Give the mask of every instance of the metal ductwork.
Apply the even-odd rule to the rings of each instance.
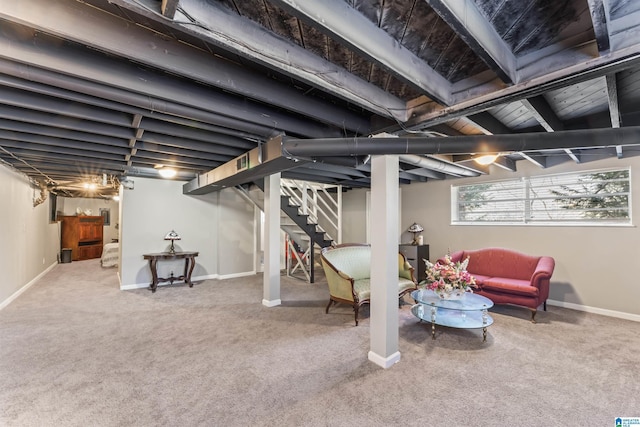
[[[374,138],[364,137],[307,139],[287,138],[283,139],[283,153],[286,157],[306,159],[326,156],[388,155],[417,154],[479,154],[521,152],[532,152],[546,150],[553,150],[640,145],[640,127],[626,127],[622,128],[592,129],[545,133],[531,133],[475,136],[431,137],[390,137]]]
[[[411,164],[416,166],[451,175],[471,177],[480,175],[468,169],[451,164],[441,161],[413,154],[399,155],[399,160],[405,163]]]
[[[183,194],[198,195],[205,194],[254,181],[269,175],[297,167],[308,161],[282,156],[282,136],[277,136],[242,155],[206,173],[199,175],[194,179],[183,186]]]
[[[640,127],[621,128],[580,130],[551,133],[529,133],[505,135],[441,137],[402,137],[297,139],[280,136],[271,139],[266,143],[209,172],[200,175],[183,187],[183,194],[203,194],[254,181],[268,175],[297,167],[307,162],[334,159],[338,156],[399,155],[402,161],[440,172],[464,176],[477,176],[474,172],[464,168],[420,156],[417,154],[475,154],[541,151],[601,147],[640,145]]]

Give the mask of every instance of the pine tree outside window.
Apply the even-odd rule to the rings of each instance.
[[[631,225],[631,205],[630,168],[539,176],[459,186],[452,186],[452,224],[469,224],[584,225]]]

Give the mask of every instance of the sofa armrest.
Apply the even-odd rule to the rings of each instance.
[[[549,290],[549,283],[555,267],[555,261],[552,257],[546,256],[542,256],[539,261],[531,277],[531,285],[539,289],[539,300],[544,301],[548,298]]]
[[[329,289],[330,295],[337,298],[349,301],[355,301],[354,284],[354,279],[345,273],[336,269],[333,265],[322,259],[322,263]]]
[[[411,265],[406,259],[402,253],[398,253],[398,263],[399,271],[398,276],[412,281],[415,283],[417,283],[415,276],[414,268]]]
[[[459,250],[461,251],[457,251],[450,254],[451,260],[454,263],[463,261],[464,254],[464,250]],[[437,260],[437,262],[443,264],[446,257],[442,257]]]

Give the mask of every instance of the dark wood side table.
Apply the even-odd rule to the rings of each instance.
[[[182,280],[192,288],[193,284],[191,281],[191,275],[195,265],[195,259],[199,254],[199,252],[176,252],[174,253],[164,252],[159,253],[143,254],[144,259],[149,260],[149,265],[152,275],[152,282],[149,287],[152,292],[156,291],[159,282],[170,282],[172,285],[174,281]],[[159,260],[175,260],[178,259],[185,259],[184,272],[182,276],[174,276],[172,271],[171,276],[166,278],[158,277],[157,270],[157,264]]]

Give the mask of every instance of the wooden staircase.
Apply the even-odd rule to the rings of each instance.
[[[281,229],[288,235],[287,252],[287,274],[295,278],[294,274],[300,267],[309,283],[314,283],[314,269],[316,249],[334,245],[334,238],[318,224],[319,217],[317,211],[326,216],[329,210],[334,219],[325,219],[325,223],[333,226],[340,223],[339,202],[334,205],[335,209],[330,209],[332,204],[326,201],[328,194],[322,197],[324,199],[321,207],[316,202],[318,196],[307,198],[305,194],[311,183],[303,183],[291,181],[285,181],[281,188],[280,206],[281,210]],[[262,210],[264,210],[264,203],[263,198],[258,197],[246,186],[239,186],[235,188]],[[260,180],[252,183],[264,193],[264,182]],[[341,231],[337,226],[334,232],[338,237]],[[293,262],[297,264],[292,267]],[[337,191],[342,191],[339,187]]]

